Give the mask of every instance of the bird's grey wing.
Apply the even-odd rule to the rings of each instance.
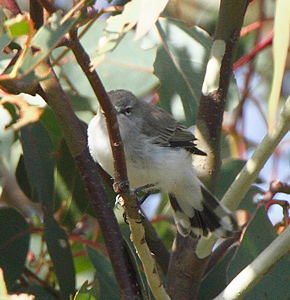
[[[203,151],[199,150],[194,142],[196,139],[194,135],[189,131],[187,127],[177,121],[169,114],[163,110],[155,106],[154,109],[147,113],[146,124],[144,123],[142,127],[143,133],[151,137],[153,142],[162,146],[167,147],[177,147],[185,149],[191,153],[201,155],[206,155]]]

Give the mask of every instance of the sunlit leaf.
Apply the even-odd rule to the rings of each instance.
[[[106,89],[109,90],[121,88],[129,90],[139,96],[149,92],[158,85],[158,80],[154,74],[153,64],[156,56],[156,49],[152,49],[146,50],[142,49],[140,41],[133,41],[134,35],[132,31],[128,32],[123,38],[118,47],[104,55],[99,55],[97,50],[99,38],[103,37],[103,31],[105,26],[105,22],[96,22],[84,36],[81,40],[83,46],[89,54],[96,69]],[[75,61],[73,55],[69,54],[60,62],[61,69],[63,73],[69,80],[68,80],[73,87],[80,95],[78,107],[82,106],[86,107],[89,101],[83,102],[83,96],[92,101],[89,103],[94,110],[97,106],[97,102],[94,94],[86,78],[83,74],[80,68]],[[58,48],[54,53],[54,57],[62,52]]]
[[[122,13],[115,16],[111,16],[107,21],[107,25],[105,29],[106,34],[102,36],[99,43],[98,52],[99,55],[108,51],[110,51],[115,48],[125,33],[132,29],[136,24],[138,20],[141,8],[141,0],[134,0],[129,2],[125,5]]]
[[[96,281],[93,286],[89,286],[88,283],[88,281],[86,281],[77,292],[73,300],[95,300],[100,299],[100,286],[98,282]]]
[[[32,39],[31,44],[34,48],[34,50],[30,49],[26,54],[21,64],[21,68],[20,69],[22,74],[26,74],[32,71],[38,63],[42,61],[46,58],[59,42],[62,37],[76,24],[76,20],[73,18],[68,19],[63,23],[61,23],[61,12],[59,11],[52,15],[49,19],[50,22],[42,26],[37,32]]]
[[[20,36],[29,34],[31,25],[29,21],[27,16],[22,14],[20,14],[15,17],[10,19],[5,22],[5,26],[11,38],[15,38]]]
[[[19,110],[19,118],[16,123],[15,123],[11,126],[15,131],[20,129],[22,127],[34,122],[38,121],[43,111],[39,106],[32,106],[28,104],[25,100],[20,97],[11,95],[10,95],[3,98],[0,103],[4,103],[8,102],[13,104],[17,106]]]
[[[158,0],[160,1],[152,0],[142,0],[140,14],[137,25],[135,39],[138,39],[144,36],[153,26],[157,20],[161,12],[163,11],[169,0]]]
[[[3,270],[0,267],[0,299],[1,297],[3,298],[7,296],[8,295],[6,285],[4,278]]]
[[[275,118],[277,114],[278,105],[281,91],[282,84],[286,61],[288,55],[288,51],[290,32],[290,1],[286,0],[276,0],[276,6],[275,21],[274,25],[275,29],[273,40],[273,50],[274,66],[273,79],[271,93],[269,98],[268,107],[268,124],[270,132],[273,128],[275,123]]]

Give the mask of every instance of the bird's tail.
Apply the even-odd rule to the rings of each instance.
[[[215,196],[202,185],[201,186],[201,190],[203,198],[203,210],[194,209],[194,216],[190,217],[183,211],[178,203],[178,199],[172,194],[168,195],[174,212],[174,217],[177,228],[179,232],[182,236],[187,236],[189,235],[194,238],[202,236],[207,236],[209,232],[213,233],[216,237],[220,237],[225,238],[233,236],[235,232],[239,232],[239,228],[235,219],[231,212],[219,202]]]

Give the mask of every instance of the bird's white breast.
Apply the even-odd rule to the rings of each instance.
[[[107,130],[105,122],[100,122],[100,116],[98,113],[90,122],[88,128],[88,144],[91,155],[95,161],[99,163],[106,172],[113,176],[114,172],[112,154],[110,142],[108,137]]]
[[[193,208],[201,209],[202,196],[200,190],[200,183],[191,164],[191,156],[185,149],[176,149],[169,147],[162,147],[154,144],[146,137],[136,138],[134,130],[130,133],[122,134],[122,127],[120,127],[121,136],[123,140],[126,159],[128,177],[131,188],[136,188],[144,186],[148,184],[155,184],[165,192],[169,193],[173,193],[176,197],[180,199],[179,203],[183,211],[187,211],[189,216],[193,216]],[[99,122],[100,115],[96,115],[91,121],[88,128],[88,143],[91,154],[94,160],[98,162],[112,177],[114,172],[112,153],[105,122]],[[130,134],[134,135],[129,138]]]

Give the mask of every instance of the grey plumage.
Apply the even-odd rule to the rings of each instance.
[[[116,110],[119,127],[124,146],[129,180],[131,188],[135,188],[149,184],[154,184],[164,192],[167,192],[173,209],[175,222],[180,233],[184,236],[190,235],[196,237],[212,232],[219,237],[228,237],[238,229],[236,222],[232,215],[204,186],[198,179],[193,168],[191,155],[207,155],[195,146],[196,138],[186,127],[177,121],[168,113],[157,107],[139,100],[131,92],[123,90],[116,90],[109,93],[110,99]],[[110,174],[113,175],[113,160],[105,120],[100,110],[88,126],[88,143],[92,157]]]

